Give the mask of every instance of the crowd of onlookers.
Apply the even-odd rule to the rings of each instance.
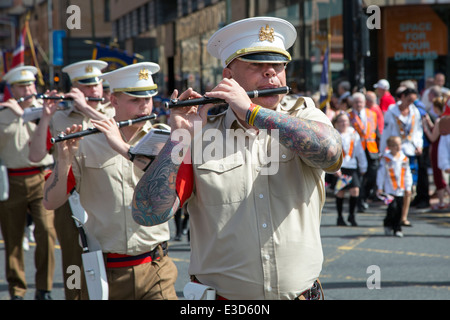
[[[350,197],[348,222],[352,225],[357,225],[354,211],[363,212],[367,210],[371,201],[384,201],[389,207],[384,223],[387,235],[393,231],[395,235],[401,236],[401,226],[412,226],[407,218],[410,207],[422,209],[444,210],[450,208],[445,198],[450,194],[447,175],[450,171],[442,164],[449,161],[450,154],[443,144],[439,154],[439,146],[442,135],[443,125],[439,126],[444,115],[450,115],[450,89],[445,87],[445,74],[437,73],[434,77],[427,80],[423,89],[419,91],[417,82],[413,80],[402,81],[394,91],[387,79],[381,79],[374,85],[374,89],[355,92],[348,81],[339,82],[335,93],[324,111],[342,136],[344,161],[341,170],[334,174],[326,174],[327,187],[335,192],[338,216],[337,225],[347,225],[342,215],[343,199],[345,191],[349,191]],[[392,217],[393,213],[400,226],[392,226]],[[395,149],[396,142],[400,143],[398,153]],[[429,201],[437,197],[437,203]]]

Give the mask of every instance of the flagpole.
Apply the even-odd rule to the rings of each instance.
[[[35,67],[37,68],[38,83],[40,86],[44,86],[45,84],[42,73],[40,69],[39,64],[37,60],[33,41],[31,34],[30,27],[29,29],[30,12],[28,12],[26,17],[25,24],[26,31],[28,40],[30,46],[31,52]]]
[[[50,88],[53,88],[54,82],[54,66],[53,61],[54,63],[53,48],[53,27],[52,6],[53,8],[52,0],[47,0],[47,8],[48,22],[49,54],[49,80]]]

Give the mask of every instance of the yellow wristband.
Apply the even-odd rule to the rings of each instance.
[[[250,115],[248,123],[253,126],[256,115],[259,111],[260,107],[261,108],[258,104],[252,111]]]

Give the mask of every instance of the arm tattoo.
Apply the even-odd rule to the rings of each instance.
[[[172,161],[172,150],[179,142],[169,140],[163,148],[158,156],[152,163],[140,180],[135,189],[133,202],[132,215],[136,223],[146,226],[150,226],[160,224],[169,220],[174,214],[178,208],[180,202],[179,201],[176,189],[176,181],[178,170],[180,166]]]
[[[269,109],[261,108],[257,114],[254,121],[254,125],[258,128],[271,130],[272,129],[279,129],[280,143],[297,154],[309,164],[315,167],[326,168],[330,167],[336,163],[339,159],[342,151],[342,144],[340,135],[334,128],[321,122],[310,120],[301,119],[274,111]]]
[[[56,186],[59,180],[58,165],[58,161],[55,161],[55,165],[53,169],[53,171],[54,175],[53,180],[49,186],[45,189],[45,193],[44,196],[45,201],[49,201],[48,195]]]

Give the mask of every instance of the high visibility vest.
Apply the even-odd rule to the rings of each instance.
[[[393,165],[391,165],[391,159],[388,157],[384,157],[385,159],[386,165],[386,169],[391,181],[394,190],[400,189],[405,190],[405,177],[408,164],[408,158],[406,155],[402,160],[400,177],[395,176],[395,171]]]
[[[412,140],[412,136],[415,125],[415,114],[413,113],[411,117],[411,125],[409,129],[409,133],[407,130],[407,125],[403,123],[402,122],[399,117],[400,116],[395,116],[396,123],[397,123],[400,134],[402,141],[408,140],[410,141]]]
[[[344,146],[342,149],[343,157],[345,158],[348,154],[349,158],[352,158],[353,153],[354,149],[354,144],[355,140],[353,135],[352,133],[351,139],[349,145],[348,151],[346,153]]]
[[[371,153],[377,154],[379,150],[378,151],[378,146],[376,140],[377,117],[376,113],[370,110],[366,109],[366,124],[365,126],[360,117],[353,112],[349,112],[350,122],[359,135],[363,149]]]

